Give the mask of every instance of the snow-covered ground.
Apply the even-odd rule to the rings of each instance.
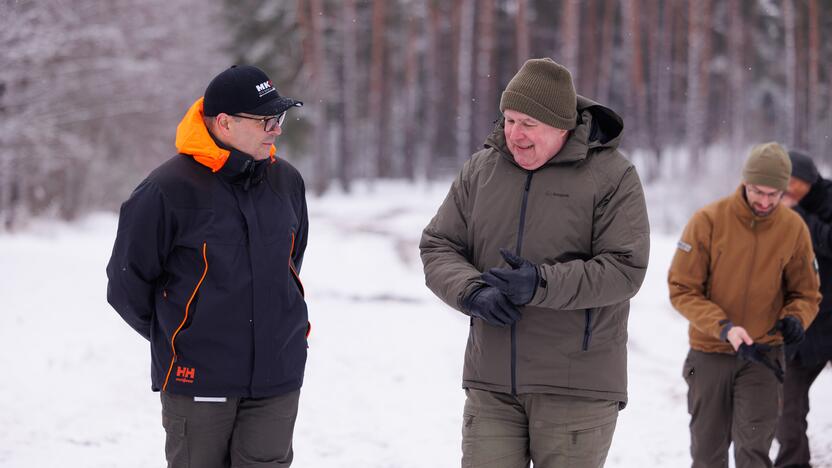
[[[309,246],[302,272],[313,328],[295,439],[296,467],[459,467],[461,414],[464,396],[460,387],[462,358],[468,330],[467,320],[434,297],[424,285],[417,245],[420,233],[447,191],[447,184],[414,187],[400,184],[378,185],[372,190],[363,187],[351,195],[335,194],[309,200],[311,223]],[[149,391],[149,352],[147,342],[132,331],[105,302],[106,266],[115,233],[116,216],[102,213],[71,225],[41,221],[22,234],[0,236],[0,467],[162,467],[164,439],[158,395]],[[665,279],[676,238],[657,234],[653,236],[650,268],[644,285],[631,307],[629,352],[630,405],[621,413],[607,467],[689,467],[686,388],[680,373],[687,349],[686,323],[668,304]],[[832,390],[832,373],[827,368],[812,389],[813,406],[809,423],[815,466],[832,466],[832,406],[827,403]]]

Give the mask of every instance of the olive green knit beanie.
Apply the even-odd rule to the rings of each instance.
[[[548,58],[528,60],[511,80],[502,94],[499,106],[501,113],[508,109],[524,113],[540,121],[556,128],[568,130],[575,128],[577,119],[577,98],[571,75],[568,69]]]
[[[792,165],[787,152],[782,146],[775,142],[768,142],[753,147],[745,163],[742,173],[743,182],[750,184],[769,187],[783,191],[787,190],[792,169]]]

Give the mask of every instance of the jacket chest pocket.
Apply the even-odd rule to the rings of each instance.
[[[203,243],[209,241],[217,227],[215,221],[215,211],[211,209],[195,209],[191,210],[182,210],[178,215],[177,237],[175,242],[176,246],[194,249],[201,249]]]
[[[283,243],[287,241],[287,235],[290,240],[293,232],[297,232],[298,226],[298,219],[290,203],[284,198],[275,196],[271,196],[266,198],[262,198],[255,205],[255,214],[258,227],[264,243],[267,245],[279,242]]]

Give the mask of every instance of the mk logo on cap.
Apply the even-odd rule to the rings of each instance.
[[[257,89],[259,97],[262,97],[267,94],[271,92],[276,91],[275,90],[272,85],[272,83],[270,80],[256,85],[256,89]]]

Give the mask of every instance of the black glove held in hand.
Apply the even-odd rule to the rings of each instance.
[[[737,355],[746,361],[759,363],[764,365],[772,371],[779,382],[783,383],[784,379],[784,373],[778,362],[772,363],[765,353],[771,350],[771,346],[760,343],[756,343],[749,345],[742,343],[737,351]]]
[[[805,332],[800,320],[793,316],[787,316],[777,322],[774,328],[775,331],[780,331],[783,337],[785,344],[788,345],[799,343],[804,339]]]
[[[463,306],[472,316],[477,317],[492,325],[500,327],[510,325],[517,321],[520,317],[520,313],[515,307],[497,288],[490,286],[484,286],[474,291],[465,300]]]
[[[492,268],[482,275],[482,279],[488,284],[499,289],[513,304],[520,306],[528,304],[535,294],[539,280],[537,266],[529,261],[513,254],[506,250],[501,248],[500,253],[511,268]]]

